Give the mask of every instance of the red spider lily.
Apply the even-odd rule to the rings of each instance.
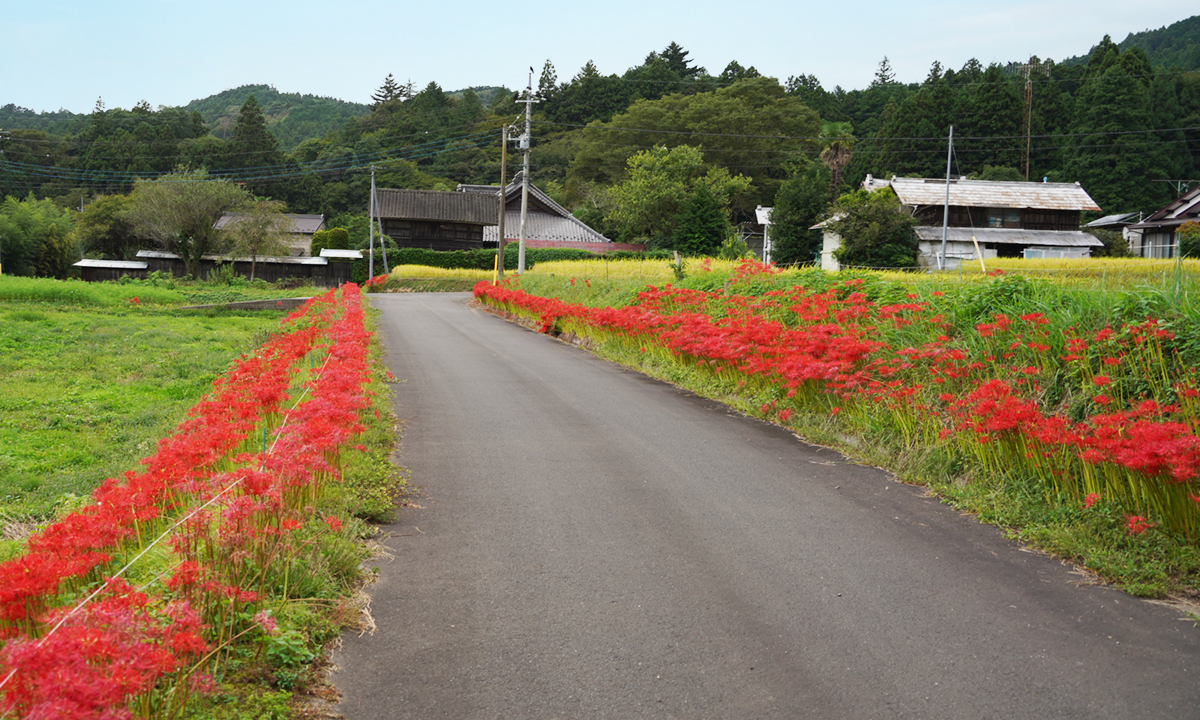
[[[151,613],[147,596],[132,592],[118,577],[106,581],[102,597],[69,611],[55,605],[75,598],[62,590],[98,575],[108,561],[108,552],[153,539],[171,515],[182,515],[168,543],[183,558],[164,583],[167,593],[190,599],[222,598],[247,605],[258,602],[260,593],[242,586],[234,573],[242,562],[211,562],[217,557],[234,558],[265,543],[280,542],[273,528],[298,529],[297,513],[310,506],[316,491],[301,486],[337,475],[329,460],[361,429],[357,414],[369,405],[362,389],[370,376],[365,357],[371,336],[363,329],[361,299],[357,286],[345,285],[339,300],[333,291],[307,302],[284,320],[286,331],[265,345],[254,357],[242,357],[170,437],[160,442],[157,454],[143,461],[144,470],[104,481],[94,494],[95,502],[28,539],[29,554],[0,564],[0,632],[10,639],[0,654],[0,665],[8,679],[0,682],[0,713],[32,717],[124,717],[127,698],[143,693],[187,659],[210,649],[198,616],[188,605],[159,600],[153,606],[166,608],[166,615]],[[325,356],[324,366],[306,385],[303,401],[291,409],[277,433],[278,453],[252,454],[237,450],[263,421],[278,423],[298,371],[297,362],[316,350]],[[213,504],[214,509],[186,509],[193,503]],[[217,471],[228,464],[252,466]],[[37,640],[21,633],[46,633]],[[203,550],[218,546],[225,555]]]
[[[1068,373],[1078,378],[1080,392],[1115,385],[1112,377],[1160,363],[1174,336],[1154,321],[1100,330],[1088,338],[1072,327],[1056,342],[1045,329],[1050,320],[1040,313],[1023,314],[1017,323],[1001,312],[976,327],[974,337],[985,339],[985,353],[962,344],[972,338],[957,331],[922,303],[877,305],[867,300],[860,281],[851,281],[819,293],[800,287],[755,298],[674,288],[647,288],[631,306],[595,309],[528,295],[514,288],[476,287],[476,297],[510,312],[539,319],[543,330],[569,327],[578,333],[628,340],[643,353],[662,347],[683,361],[736,380],[739,388],[750,382],[785,388],[788,403],[819,402],[822,394],[834,395],[840,402],[889,407],[897,423],[930,425],[924,436],[974,442],[986,462],[1012,465],[1013,456],[1052,483],[1070,483],[1077,463],[1131,473],[1131,486],[1189,482],[1200,473],[1200,456],[1196,452],[1196,383],[1156,382],[1180,401],[1145,398],[1126,408],[1124,396],[1099,393],[1090,398],[1098,414],[1076,424],[1043,408],[1040,378]],[[887,340],[890,330],[905,332],[916,325],[934,339],[922,345],[894,345]],[[1176,526],[1191,537],[1200,537],[1200,512],[1194,520],[1181,520]],[[1051,353],[1059,341],[1065,345],[1066,354]],[[1148,488],[1139,504],[1159,492]],[[775,410],[766,403],[761,412]]]
[[[1148,522],[1143,516],[1127,516],[1126,521],[1127,531],[1129,535],[1139,535],[1157,524]]]

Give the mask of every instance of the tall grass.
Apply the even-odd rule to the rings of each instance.
[[[186,297],[176,290],[139,284],[87,283],[75,280],[64,281],[49,279],[0,275],[0,301],[13,302],[31,302],[61,305],[101,307],[106,306],[111,307],[131,304],[136,297],[139,304],[151,304],[170,305],[183,303]]]

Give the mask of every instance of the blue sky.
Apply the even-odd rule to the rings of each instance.
[[[365,102],[389,72],[420,87],[433,80],[447,90],[486,85],[524,86],[530,65],[538,74],[547,58],[555,65],[560,82],[571,78],[590,58],[604,74],[621,73],[674,40],[686,49],[695,63],[717,75],[731,59],[784,81],[789,75],[814,74],[827,87],[865,88],[885,55],[902,83],[921,81],[934,60],[956,69],[973,56],[984,63],[1020,60],[1032,54],[1055,59],[1084,54],[1107,33],[1118,43],[1130,33],[1172,24],[1191,15],[1177,0],[1113,0],[988,3],[930,0],[904,2],[812,3],[769,0],[744,5],[706,0],[678,3],[612,1],[608,2],[379,2],[371,0],[332,2],[120,0],[105,3],[68,0],[61,2],[10,2],[0,13],[0,105],[11,103],[35,110],[90,111],[100,96],[108,107],[129,108],[144,99],[154,106],[176,106],[245,84],[269,84],[280,90]]]

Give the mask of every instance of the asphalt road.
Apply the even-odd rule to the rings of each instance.
[[[334,680],[344,697],[337,709],[353,720],[395,718],[737,718],[1200,718],[1200,629],[1179,610],[1137,600],[1109,588],[1081,585],[1086,578],[1054,560],[1020,549],[997,532],[872,468],[853,465],[836,453],[804,444],[791,434],[468,307],[464,293],[371,295],[394,376],[397,413],[405,422],[401,454],[423,507],[405,510],[388,530],[391,559],[380,562],[380,580],[371,588],[376,634],[346,637]]]

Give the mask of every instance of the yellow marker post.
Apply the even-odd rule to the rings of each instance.
[[[973,234],[972,239],[982,271],[986,274],[986,269],[981,249],[977,240]]]

